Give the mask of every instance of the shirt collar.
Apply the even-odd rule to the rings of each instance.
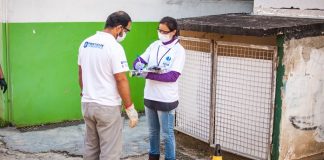
[[[159,44],[160,42],[160,46],[162,46],[166,48],[171,48],[179,42],[179,38],[176,38],[172,43],[164,45],[160,39],[159,42],[160,40]]]
[[[112,39],[116,40],[114,36],[112,34],[105,32],[101,31],[97,31],[96,34],[104,36],[108,38],[112,38]]]

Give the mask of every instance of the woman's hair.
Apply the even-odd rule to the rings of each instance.
[[[107,20],[106,21],[105,28],[110,28],[111,26],[111,28],[115,27],[119,25],[123,25],[121,26],[126,27],[131,20],[130,16],[125,12],[123,11],[119,11],[115,12],[108,16]]]
[[[179,36],[180,34],[179,27],[178,29],[178,24],[176,20],[176,19],[167,16],[167,17],[162,18],[159,23],[162,24],[164,24],[168,27],[171,32],[175,30],[176,30],[175,36]]]

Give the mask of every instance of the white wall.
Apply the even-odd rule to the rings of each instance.
[[[6,16],[7,6],[6,8],[7,4],[7,0],[0,0],[0,23],[3,22],[7,21],[6,20]]]
[[[303,9],[324,9],[324,1],[322,0],[254,0],[254,6],[257,7],[261,6],[265,8],[289,8],[291,7]]]
[[[172,16],[176,18],[189,17],[193,17],[207,15],[227,13],[252,12],[253,6],[253,1],[239,0],[222,0],[224,1],[213,0],[139,0],[66,0],[9,0],[9,22],[88,22],[102,22],[111,13],[118,10],[123,10],[129,13],[133,20],[134,21],[157,21],[166,16]]]
[[[282,16],[295,17],[316,18],[324,18],[324,0],[254,0],[254,6],[253,13],[259,15],[265,15]],[[291,7],[296,8],[300,8],[298,9],[282,9],[285,8],[291,8]]]

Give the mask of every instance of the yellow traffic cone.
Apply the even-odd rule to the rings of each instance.
[[[220,144],[216,144],[213,157],[212,156],[212,160],[222,160],[221,152],[221,148]]]

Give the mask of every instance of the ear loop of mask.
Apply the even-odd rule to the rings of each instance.
[[[126,32],[124,32],[124,27],[122,27],[122,31],[120,34],[119,32],[116,38],[117,41],[120,42],[124,40],[126,36]]]
[[[121,37],[123,35],[121,35],[123,32],[123,26],[121,25],[119,25],[121,29],[121,32],[118,33],[116,39],[119,35]]]

